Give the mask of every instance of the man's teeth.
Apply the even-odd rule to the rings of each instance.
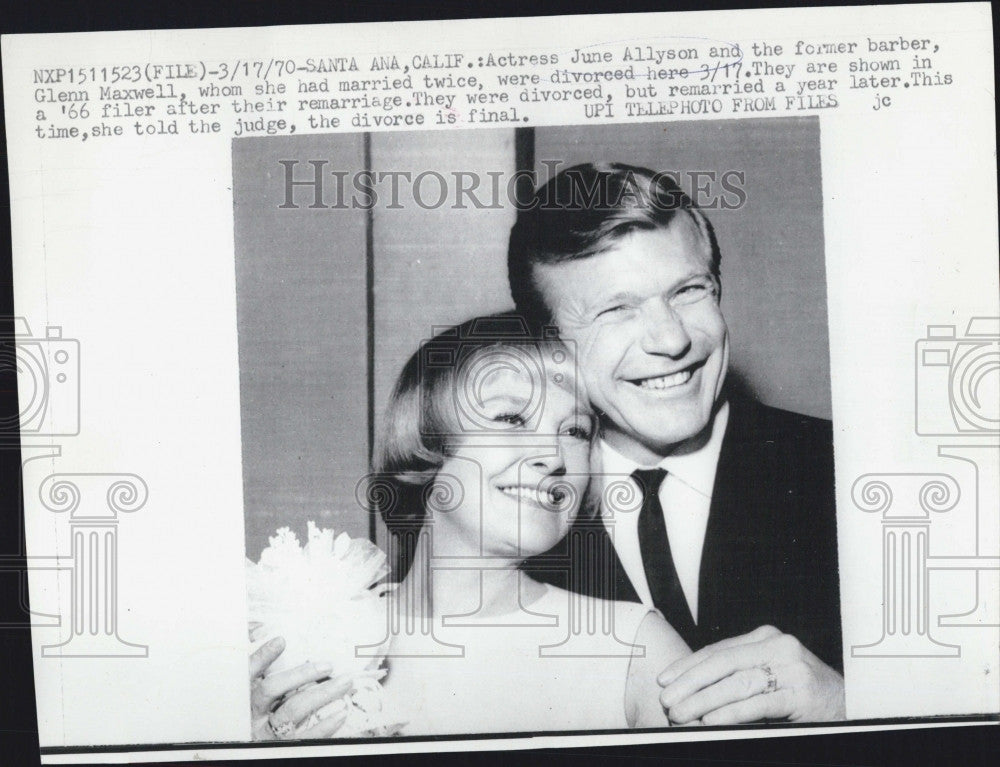
[[[638,384],[639,388],[661,390],[681,385],[687,382],[691,378],[692,374],[690,370],[683,370],[673,374],[655,378],[642,379]]]
[[[545,491],[541,491],[537,488],[516,485],[514,486],[503,486],[499,487],[500,491],[514,498],[521,500],[526,500],[536,504],[540,502],[550,505],[558,505],[563,499],[563,494],[557,490]]]

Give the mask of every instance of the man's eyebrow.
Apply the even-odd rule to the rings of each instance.
[[[599,296],[594,299],[587,302],[587,306],[603,305],[611,303],[634,301],[640,298],[637,293],[630,291],[620,291],[608,296]]]
[[[693,279],[705,278],[714,280],[714,276],[709,268],[694,269],[676,278],[670,287],[676,287],[685,283]],[[600,302],[636,299],[642,300],[642,296],[634,291],[620,291],[607,298],[602,298]]]
[[[714,275],[709,267],[691,272],[688,276],[684,278],[685,280],[694,278],[705,277],[709,278],[714,279]]]

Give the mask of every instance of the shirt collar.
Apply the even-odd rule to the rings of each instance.
[[[703,495],[710,498],[713,491],[717,466],[723,439],[728,421],[729,407],[728,402],[724,402],[717,411],[712,422],[710,435],[703,445],[696,450],[677,455],[669,455],[656,465],[665,469],[669,474]],[[638,468],[652,468],[641,466],[610,446],[603,440],[601,446],[602,470],[610,474],[624,474],[629,475]]]

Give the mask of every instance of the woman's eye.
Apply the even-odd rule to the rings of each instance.
[[[519,413],[501,413],[493,417],[494,422],[505,423],[515,426],[522,426],[526,424],[524,417]]]
[[[591,439],[592,433],[588,427],[581,425],[574,425],[567,428],[564,433],[573,438],[588,441]]]

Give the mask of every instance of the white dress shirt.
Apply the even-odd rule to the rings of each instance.
[[[659,499],[663,509],[666,529],[675,568],[694,621],[698,620],[698,589],[701,558],[719,456],[728,419],[729,405],[724,402],[715,415],[710,436],[700,448],[688,453],[665,457],[657,466],[666,470],[667,474],[659,490]],[[616,552],[640,599],[648,606],[653,604],[642,560],[638,536],[638,523],[640,504],[626,510],[603,509],[605,524],[612,536]],[[620,481],[623,475],[629,476],[638,468],[654,468],[639,465],[604,442],[602,446],[602,473],[606,475],[605,481]],[[629,478],[639,496],[642,490]]]

